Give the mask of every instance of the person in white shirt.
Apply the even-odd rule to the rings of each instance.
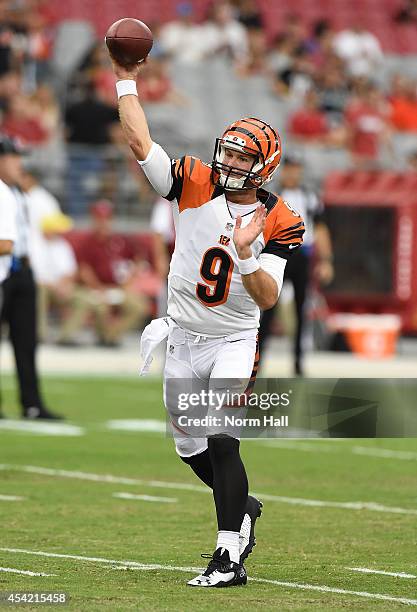
[[[172,204],[176,238],[168,279],[168,315],[149,324],[142,333],[141,352],[147,369],[155,346],[168,337],[164,381],[164,400],[171,421],[176,450],[180,457],[213,492],[216,509],[218,530],[216,548],[206,571],[189,581],[187,585],[199,587],[229,587],[247,583],[247,575],[243,564],[255,544],[254,525],[261,513],[262,503],[248,494],[248,480],[239,450],[241,431],[227,423],[226,414],[243,415],[246,411],[242,403],[253,388],[258,365],[257,338],[260,310],[270,308],[278,301],[287,260],[302,243],[304,223],[297,211],[281,198],[263,188],[277,170],[281,156],[281,140],[275,129],[260,119],[249,117],[233,122],[216,141],[212,165],[188,155],[172,161],[161,146],[152,141],[145,115],[137,97],[136,82],[139,72],[139,65],[125,67],[113,62],[122,128],[132,151],[155,190]],[[223,416],[200,427],[182,422],[183,412],[179,403],[180,394],[195,391],[223,399],[216,407],[210,402],[207,413],[208,417]],[[240,401],[232,406],[223,400],[229,392]],[[204,405],[200,402],[196,409],[188,407],[185,417],[192,416]]]
[[[46,340],[48,328],[48,313],[50,306],[56,306],[61,312],[61,321],[57,341],[61,346],[79,346],[74,337],[85,322],[89,313],[99,316],[102,311],[103,319],[108,312],[89,290],[80,286],[77,282],[78,266],[72,246],[63,236],[72,228],[72,220],[60,212],[56,212],[42,218],[40,225],[42,230],[44,243],[36,262],[36,268],[39,297],[39,334],[42,340]]]
[[[36,282],[38,279],[38,260],[44,258],[43,251],[45,247],[45,240],[41,226],[42,219],[46,216],[61,212],[60,206],[58,200],[45,188],[40,184],[37,170],[32,166],[24,165],[22,169],[20,184],[25,194],[27,209],[30,225],[30,236],[29,245],[31,261]]]
[[[49,411],[45,405],[40,388],[36,360],[37,338],[36,305],[36,287],[30,261],[30,225],[25,196],[20,187],[21,171],[21,158],[23,151],[16,140],[3,136],[0,140],[0,177],[9,187],[15,197],[16,223],[16,239],[13,245],[12,261],[9,274],[2,284],[3,298],[1,313],[1,320],[8,324],[9,336],[14,351],[23,417],[30,419],[60,419],[61,417]]]
[[[193,7],[190,2],[181,2],[176,6],[177,15],[177,19],[166,24],[161,28],[160,35],[160,41],[163,52],[166,53],[175,61],[182,64],[194,64],[201,60],[203,52],[203,40],[201,34],[201,26],[194,22]]]
[[[156,271],[161,281],[161,288],[157,300],[157,310],[160,317],[166,315],[167,307],[167,279],[171,257],[174,250],[175,242],[175,229],[171,202],[159,197],[153,207],[150,223],[150,228],[152,231],[153,245],[153,259]]]
[[[17,237],[16,218],[16,203],[14,195],[7,185],[0,179],[0,283],[3,282],[9,273],[11,265],[12,257],[13,245]],[[0,311],[1,309],[1,287],[0,289]]]
[[[249,46],[247,32],[245,28],[238,20],[234,18],[233,9],[229,2],[224,1],[213,4],[211,18],[201,26],[202,56],[205,57],[217,56],[224,54],[241,65],[245,64],[248,58]]]
[[[377,75],[382,66],[383,60],[383,53],[379,42],[375,35],[364,29],[358,24],[353,27],[342,31],[335,35],[333,42],[333,47],[336,54],[345,61],[349,73],[355,77],[366,76],[371,78]]]

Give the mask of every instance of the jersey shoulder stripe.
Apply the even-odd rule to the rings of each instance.
[[[300,214],[294,209],[284,200],[280,197],[276,196],[276,204],[269,214],[267,215],[265,228],[263,232],[265,243],[264,253],[271,253],[287,258],[302,244],[305,230],[304,222]]]
[[[192,156],[185,156],[179,159],[172,160],[171,172],[173,180],[173,184],[169,194],[165,197],[169,200],[177,199],[180,213],[189,208],[196,208],[209,201],[213,190],[213,185],[211,179],[211,167],[204,163],[199,159]]]

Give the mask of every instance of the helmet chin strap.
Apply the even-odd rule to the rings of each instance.
[[[219,183],[224,186],[226,190],[232,190],[239,191],[244,189],[243,185],[247,177],[243,176],[238,178],[231,178],[230,175],[225,175],[221,173]]]
[[[226,187],[225,190],[226,193],[239,193],[256,190],[256,188],[251,187],[236,189]]]

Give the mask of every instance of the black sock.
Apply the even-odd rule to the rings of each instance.
[[[219,530],[239,532],[245,511],[248,494],[248,482],[246,472],[239,453],[240,441],[228,436],[220,437],[214,436],[208,438],[208,449],[213,471],[213,492],[216,508],[218,526]]]
[[[208,449],[207,449],[201,453],[187,457],[181,457],[182,461],[183,461],[189,465],[197,476],[207,485],[211,488],[213,488],[213,471]]]

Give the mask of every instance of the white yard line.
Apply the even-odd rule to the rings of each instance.
[[[79,426],[62,423],[54,423],[31,421],[22,421],[11,419],[0,419],[0,431],[15,431],[21,433],[54,436],[82,436],[85,432],[84,428]]]
[[[148,432],[157,433],[167,433],[167,424],[165,421],[153,419],[117,419],[108,421],[105,424],[105,428],[114,431]]]
[[[174,503],[178,502],[178,498],[162,497],[153,496],[145,495],[137,495],[125,492],[120,492],[118,493],[113,493],[111,497],[122,499],[131,500],[135,500],[151,502]]]
[[[26,498],[20,496],[8,495],[0,494],[0,501],[22,501]]]
[[[262,493],[253,492],[254,495],[261,498],[262,500],[279,502],[289,504],[316,507],[325,507],[340,508],[352,510],[367,510],[377,512],[400,514],[417,515],[417,509],[408,509],[397,507],[386,506],[378,503],[357,501],[353,502],[337,502],[326,500],[319,500],[270,495]]]
[[[41,467],[37,466],[23,465],[0,464],[0,470],[5,470],[20,471],[45,475],[55,477],[60,477],[84,480],[90,481],[164,488],[179,490],[186,490],[204,493],[211,493],[211,488],[185,483],[171,482],[137,479],[104,474],[98,474]],[[273,502],[312,507],[321,507],[338,508],[352,510],[366,510],[376,512],[410,515],[417,515],[417,509],[386,506],[381,503],[356,501],[352,502],[341,502],[325,500],[321,500],[272,495],[259,492],[253,492],[254,495],[264,500]]]
[[[256,442],[260,443],[264,446],[272,448],[277,448],[285,450],[292,450],[304,452],[320,452],[329,453],[338,452],[337,448],[327,446],[318,446],[318,441],[317,443],[303,442],[294,441],[289,439],[284,440],[278,439],[264,439],[262,440],[256,440]]]
[[[10,568],[0,567],[0,572],[13,573],[37,577],[49,577],[58,576],[55,574],[49,574],[41,572],[34,572],[27,570],[19,570],[14,568]]]
[[[249,578],[249,580],[291,588],[321,592],[334,593],[338,594],[351,595],[370,599],[388,601],[410,605],[417,606],[417,599],[412,599],[397,597],[391,595],[367,592],[365,591],[354,591],[337,588],[332,587],[288,582],[261,578]]]
[[[139,479],[127,477],[123,477],[106,474],[99,474],[42,467],[38,466],[24,465],[20,465],[0,464],[0,470],[6,470],[19,471],[49,476],[108,483],[145,486],[164,488],[170,488],[180,490],[187,490],[206,493],[212,492],[206,487],[184,483],[179,483]]]
[[[345,567],[345,569],[362,573],[382,575],[396,577],[412,579],[416,579],[417,577],[416,575],[406,573],[402,572],[397,573],[395,572],[390,572],[381,570],[377,570],[368,568],[350,567]]]
[[[412,461],[417,461],[417,452],[407,451],[403,451],[381,448],[376,447],[374,448],[369,447],[353,446],[352,449],[352,453],[355,454],[375,457],[384,458],[403,460]]]
[[[417,461],[417,452],[409,451],[405,451],[375,447],[357,446],[349,447],[345,444],[341,449],[334,446],[326,446],[319,443],[333,440],[329,438],[322,438],[312,442],[307,442],[301,441],[299,442],[288,440],[273,439],[255,440],[259,443],[266,447],[277,448],[285,450],[293,450],[303,452],[323,453],[340,452],[351,452],[351,454],[369,456],[379,458],[384,458],[411,461]]]
[[[58,558],[64,558],[76,560],[104,563],[114,565],[119,569],[163,570],[172,571],[177,571],[189,573],[194,572],[200,572],[201,568],[186,567],[156,564],[143,564],[138,562],[132,561],[113,560],[99,557],[90,557],[56,553],[52,553],[41,551],[32,551],[23,549],[7,548],[0,548],[0,550],[7,552]],[[417,599],[411,599],[393,596],[392,595],[349,590],[321,585],[314,585],[261,578],[248,578],[254,582],[270,584],[294,589],[309,590],[319,592],[332,593],[344,595],[349,595],[376,600],[390,601],[410,605],[417,606]]]
[[[70,559],[91,562],[96,562],[100,563],[122,565],[142,569],[159,569],[162,567],[169,569],[172,567],[170,566],[162,566],[155,564],[144,564],[139,562],[109,559],[100,557],[92,557],[58,553],[54,553],[42,551],[35,551],[23,549],[4,547],[0,547],[0,551],[12,553],[17,553],[40,556],[54,558]],[[189,568],[190,571],[198,570],[200,568]]]

